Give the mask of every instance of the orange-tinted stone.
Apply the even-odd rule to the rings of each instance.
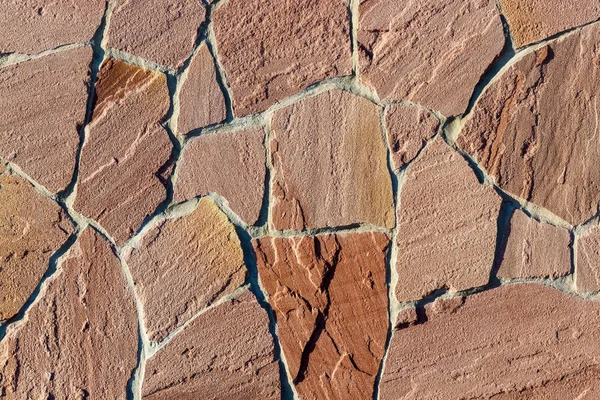
[[[268,295],[268,300],[275,312],[282,351],[301,399],[325,399],[372,398],[375,379],[384,350],[388,326],[386,274],[385,262],[389,239],[384,233],[367,233],[341,235],[326,235],[290,238],[264,237],[253,242],[256,253],[260,280]]]
[[[585,292],[594,292],[600,290],[600,227],[591,227],[577,242],[575,280],[577,290]]]
[[[335,89],[300,101],[274,113],[272,124],[272,140],[271,149],[273,166],[272,187],[272,226],[277,230],[331,227],[365,223],[391,228],[394,224],[394,215],[391,179],[387,164],[387,151],[383,139],[379,107],[364,98]]]

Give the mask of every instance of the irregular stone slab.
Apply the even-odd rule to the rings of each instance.
[[[600,164],[596,161],[600,156],[600,141],[596,140],[598,104],[596,97],[600,90],[600,71],[597,67],[600,28],[596,25],[581,30],[526,55],[513,65],[488,88],[473,109],[472,117],[466,122],[458,142],[463,149],[474,155],[501,188],[515,195],[544,207],[574,225],[580,224],[595,216],[600,208]]]
[[[278,335],[287,364],[301,399],[325,399],[372,398],[375,379],[384,350],[388,325],[386,274],[385,262],[389,239],[384,233],[367,232],[342,235],[325,235],[289,238],[265,237],[253,241],[261,283],[268,294],[268,300],[275,312],[278,329]]]
[[[406,176],[401,191],[400,207],[398,213],[398,256],[396,265],[398,276],[396,295],[400,302],[419,299],[438,289],[448,289],[452,291],[459,291],[486,284],[494,261],[498,214],[500,209],[501,199],[490,186],[479,183],[476,176],[462,156],[448,146],[441,138],[437,138],[426,147],[421,154],[406,170]]]
[[[592,227],[586,232],[584,236],[580,237],[577,242],[575,280],[577,290],[584,292],[594,292],[600,290],[600,227]]]
[[[171,69],[178,69],[191,54],[198,34],[198,30],[205,17],[205,10],[200,0],[188,1],[162,0],[128,0],[118,2],[111,16],[108,40],[108,46],[126,52]]]
[[[490,399],[595,399],[600,393],[600,369],[598,365],[600,332],[600,304],[582,299],[540,284],[516,284],[501,287],[461,299],[439,300],[425,307],[427,320],[420,324],[411,325],[394,333],[390,344],[380,388],[381,399]]]
[[[550,37],[562,31],[600,19],[600,4],[593,1],[584,1],[570,0],[562,1],[530,0],[526,2],[521,2],[517,0],[499,0],[504,15],[509,25],[514,46],[518,48]]]
[[[166,197],[166,189],[160,175],[168,169],[172,145],[167,133],[160,124],[169,108],[169,97],[165,75],[109,58],[102,66],[96,86],[97,97],[92,119],[81,156],[77,195],[74,208],[86,216],[99,222],[119,245],[126,241]]]
[[[276,230],[292,229],[296,230],[366,223],[390,228],[394,226],[393,203],[391,179],[387,164],[387,151],[383,140],[379,107],[363,98],[335,89],[300,101],[286,108],[276,111],[273,116],[271,152],[273,165],[272,188],[272,225]]]
[[[77,149],[79,145],[79,130],[84,122],[88,97],[89,69],[92,57],[91,47],[79,47],[66,51],[62,51],[33,60],[5,67],[0,70],[0,157],[14,162],[29,176],[52,192],[57,192],[67,187],[72,178],[75,166]]]
[[[515,210],[510,220],[504,240],[506,244],[502,261],[497,275],[503,278],[555,278],[569,274],[571,267],[571,243],[569,230],[562,228],[542,223],[530,218],[520,210]]]
[[[62,45],[87,42],[91,39],[100,25],[106,6],[106,0],[90,0],[79,2],[61,0],[57,1],[47,0],[21,0],[17,1],[3,1],[1,6],[0,21],[2,28],[0,35],[0,53],[13,53],[36,54],[46,50],[54,49]],[[71,77],[71,75],[59,75],[55,78]]]
[[[146,233],[139,244],[126,257],[140,299],[144,308],[146,331],[150,340],[160,342],[172,331],[185,323],[188,319],[207,306],[232,292],[244,283],[246,272],[241,245],[234,228],[225,215],[210,198],[202,198],[193,213],[181,218],[165,221]]]
[[[250,292],[246,291],[235,298],[206,312],[198,317],[147,361],[142,389],[143,398],[147,400],[173,399],[280,399],[279,369],[274,356],[273,340],[269,332],[267,315]]]
[[[500,16],[494,0],[429,0],[410,2],[379,0],[362,1],[359,7],[358,39],[361,80],[376,91],[381,98],[387,100],[409,100],[440,112],[447,117],[464,113],[476,85],[485,71],[502,50],[505,40]]]
[[[392,151],[392,156],[394,168],[398,169],[412,161],[425,146],[428,140],[432,138],[437,132],[440,124],[438,119],[427,111],[414,106],[409,106],[402,104],[392,104],[389,109],[386,115],[386,121],[389,145]]]
[[[263,128],[250,128],[231,132],[202,135],[188,143],[184,148],[178,164],[174,195],[175,201],[180,201],[213,192],[218,194],[227,200],[232,211],[239,215],[242,220],[251,225],[258,221],[265,190],[266,164],[264,142],[265,134]]]
[[[62,270],[50,279],[44,293],[28,312],[26,319],[8,328],[7,334],[0,345],[0,393],[8,399],[56,399],[79,398],[102,399],[125,399],[128,382],[137,363],[138,341],[138,327],[134,297],[128,287],[119,262],[106,241],[91,229],[86,229],[62,262]]]
[[[290,2],[271,0],[233,0],[225,3],[215,10],[211,16],[217,41],[218,52],[229,85],[233,94],[233,107],[236,115],[244,115],[263,111],[273,104],[304,89],[310,85],[326,78],[350,74],[352,70],[348,3],[344,0]]]
[[[38,193],[29,182],[17,176],[3,171],[4,167],[0,163],[0,321],[7,320],[15,316],[27,301],[49,267],[50,257],[54,254],[74,231],[74,227],[58,204]]]

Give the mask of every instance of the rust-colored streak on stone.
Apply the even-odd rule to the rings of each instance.
[[[107,242],[91,229],[86,229],[62,264],[62,270],[50,280],[43,296],[31,307],[24,322],[10,327],[0,347],[0,391],[5,399],[62,399],[73,398],[108,399],[125,399],[127,384],[137,363],[138,338],[136,310],[132,292],[128,289],[119,262]]]
[[[177,129],[180,134],[186,134],[193,130],[209,125],[221,122],[226,119],[226,107],[224,97],[217,80],[217,75],[213,58],[207,46],[203,43],[190,63],[188,74],[183,84],[179,98],[180,106]]]
[[[474,88],[485,71],[502,50],[505,41],[502,25],[495,1],[491,0],[431,0],[404,2],[399,1],[370,0],[360,2],[360,18],[358,36],[361,80],[376,90],[382,99],[408,100],[438,111],[447,116],[464,113]]]
[[[22,0],[16,1],[2,0],[0,4],[0,54],[14,52],[28,54],[35,54],[67,44],[88,42],[93,36],[100,25],[106,4],[106,0],[71,1],[67,0]],[[61,73],[57,78],[71,75]]]
[[[142,390],[143,398],[147,400],[244,399],[257,399],[274,400],[280,398],[279,370],[274,355],[273,340],[268,330],[268,317],[251,293],[246,291],[236,298],[208,311],[197,318],[147,361]]]
[[[192,51],[196,40],[199,28],[205,17],[205,11],[201,0],[178,1],[172,0],[127,0],[118,2],[111,17],[108,41],[108,47],[115,48],[169,68],[174,69],[181,67]]]
[[[600,290],[600,227],[593,227],[583,236],[579,238],[577,243],[575,281],[577,290],[585,292],[594,292]]]
[[[73,225],[67,218],[65,212],[54,202],[42,196],[26,181],[7,172],[2,173],[4,167],[0,164],[0,321],[6,320],[15,316],[23,306],[49,267],[49,260],[52,255],[67,239],[73,231]]]
[[[520,210],[516,210],[511,217],[507,231],[508,237],[504,238],[506,245],[503,258],[497,275],[504,278],[555,278],[569,274],[571,267],[570,235],[568,230],[539,222],[529,217]]]
[[[385,261],[389,240],[385,234],[372,232],[343,235],[323,235],[312,237],[282,238],[268,237],[254,240],[253,245],[257,254],[257,263],[261,282],[268,295],[268,300],[276,314],[279,339],[291,374],[295,381],[298,393],[302,399],[326,399],[371,398],[376,374],[383,354],[388,324]]]
[[[92,57],[92,50],[88,47],[81,47],[70,50],[62,51],[37,59],[13,65],[0,69],[0,156],[17,164],[25,173],[52,192],[57,192],[65,188],[72,179],[79,142],[78,130],[84,122],[88,95],[89,67]]]
[[[157,72],[149,72],[117,60],[107,60],[102,67],[98,83],[99,91],[94,115],[82,153],[77,194],[74,208],[86,216],[99,222],[119,245],[129,238],[141,224],[145,217],[151,214],[166,197],[166,189],[161,180],[161,175],[169,164],[172,145],[167,133],[160,124],[169,108],[169,97],[165,75]]]
[[[189,143],[184,149],[177,168],[177,178],[174,190],[175,201],[180,201],[213,192],[225,198],[233,212],[240,216],[242,220],[251,225],[258,221],[265,189],[266,164],[264,142],[265,134],[263,128],[250,128],[232,132],[202,135]]]
[[[414,159],[429,140],[437,133],[439,126],[439,120],[434,116],[428,112],[417,107],[400,104],[392,104],[387,112],[386,119],[389,145],[392,151],[393,164],[395,169],[399,169]]]
[[[597,95],[600,85],[598,38],[600,34],[599,26],[590,26],[527,55],[512,66],[488,88],[474,108],[472,116],[466,123],[458,142],[462,148],[476,157],[501,188],[547,209],[572,224],[581,224],[596,215],[600,207],[600,164],[596,162],[600,155],[600,143],[597,139],[599,106]]]
[[[301,2],[270,0],[231,0],[216,9],[212,16],[219,54],[229,84],[233,93],[233,105],[236,115],[243,115],[262,111],[278,101],[295,93],[320,80],[352,73],[348,2],[344,0],[331,0],[327,1],[311,0]]]
[[[139,244],[127,257],[135,285],[144,308],[146,329],[150,340],[160,342],[172,331],[186,322],[189,318],[221,297],[229,294],[244,283],[246,273],[241,246],[233,226],[225,215],[210,198],[203,198],[193,213],[187,216],[172,220],[168,220],[146,233]]]
[[[273,201],[272,226],[278,230],[345,226],[358,223],[366,223],[391,228],[394,224],[392,189],[391,180],[387,165],[387,151],[383,140],[379,107],[365,99],[339,90],[330,91],[300,101],[291,106],[275,112],[272,124],[273,137],[271,150],[273,163],[272,192]]]
[[[398,254],[397,263],[398,281],[396,295],[400,301],[416,300],[438,289],[447,288],[455,292],[486,284],[493,264],[497,229],[496,223],[502,199],[495,193],[491,186],[480,184],[472,170],[464,159],[439,137],[429,144],[417,159],[408,167],[401,193],[400,207],[398,213]]]
[[[597,360],[600,355],[600,304],[569,295],[552,288],[536,284],[517,284],[505,286],[461,299],[450,300],[450,306],[444,305],[449,300],[439,300],[426,307],[427,321],[396,331],[392,338],[380,387],[381,399],[495,399],[595,399],[600,393],[600,369]]]

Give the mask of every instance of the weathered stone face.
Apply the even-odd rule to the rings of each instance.
[[[577,289],[583,292],[594,292],[600,290],[600,227],[592,227],[583,236],[578,239],[576,254],[576,261],[575,282]]]

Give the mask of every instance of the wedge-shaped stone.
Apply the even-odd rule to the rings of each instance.
[[[533,284],[516,284],[505,286],[461,299],[439,300],[425,308],[427,319],[421,323],[398,330],[393,334],[386,360],[380,388],[381,399],[499,399],[596,399],[600,394],[600,368],[597,361],[600,356],[600,304],[573,296],[543,285]]]
[[[594,292],[600,290],[600,227],[591,227],[584,235],[577,240],[575,282],[578,290],[584,292]]]
[[[497,229],[497,221],[501,199],[490,186],[479,183],[474,173],[462,156],[448,146],[441,138],[437,138],[426,147],[418,158],[408,167],[401,191],[398,218],[397,244],[398,248],[397,265],[398,281],[395,294],[400,301],[416,300],[438,289],[446,288],[455,292],[486,284],[493,264]]]
[[[244,283],[246,272],[241,245],[234,228],[225,215],[210,198],[202,198],[194,212],[186,216],[171,220],[166,220],[146,233],[139,244],[126,257],[138,294],[144,308],[146,330],[150,340],[160,342],[172,331],[186,322],[189,318],[221,297],[229,294]]]
[[[62,51],[33,60],[5,67],[0,70],[0,157],[14,162],[28,175],[52,192],[57,192],[67,187],[73,176],[79,139],[79,130],[84,122],[88,97],[89,67],[92,57],[92,50],[88,47],[81,47],[69,50]]]
[[[208,311],[201,315],[187,326],[152,357],[146,363],[142,393],[144,400],[181,399],[257,399],[274,400],[280,398],[279,368],[274,356],[273,338],[270,336],[267,315],[250,292],[244,291],[235,298]]]
[[[318,399],[372,399],[375,379],[384,350],[388,328],[386,274],[385,262],[389,239],[385,234],[368,232],[343,235],[323,235],[311,237],[282,238],[264,237],[253,242],[256,253],[260,280],[268,295],[268,300],[275,312],[278,329],[278,335],[287,364],[300,398],[307,400]]]
[[[544,207],[574,225],[583,223],[598,213],[600,206],[600,142],[597,138],[598,121],[596,117],[598,110],[597,97],[600,92],[600,71],[598,67],[600,36],[600,29],[597,25],[585,28],[526,55],[513,65],[488,88],[476,105],[459,138],[459,145],[477,158],[500,187],[515,195]]]
[[[348,2],[343,0],[289,2],[274,0],[232,0],[221,5],[212,15],[218,50],[228,83],[233,94],[233,106],[236,116],[263,111],[276,102],[300,91],[310,85],[326,78],[350,74],[352,69]]]
[[[365,99],[337,89],[334,89],[300,101],[286,108],[276,111],[273,117],[271,150],[273,166],[272,187],[272,226],[278,230],[293,229],[297,230],[315,228],[341,226],[363,223],[392,228],[394,224],[394,215],[391,179],[387,164],[387,151],[383,139],[379,107]]]
[[[180,201],[209,193],[215,193],[225,198],[233,212],[240,216],[242,220],[251,225],[258,221],[265,191],[266,163],[264,141],[265,134],[263,128],[250,128],[232,132],[202,135],[188,143],[184,149],[177,168],[177,178],[174,190],[174,197],[176,201]]]
[[[376,90],[382,99],[408,100],[438,111],[447,116],[464,113],[476,85],[485,71],[502,50],[505,41],[501,20],[494,0],[427,0],[410,2],[381,0],[362,0],[359,8],[358,43],[359,48],[361,80]]]
[[[128,239],[166,197],[166,191],[161,174],[168,170],[172,144],[167,133],[160,124],[169,108],[169,97],[165,75],[133,66],[114,59],[108,59],[102,66],[96,86],[97,97],[89,130],[82,152],[77,195],[74,208],[86,216],[99,222],[119,245]]]
[[[106,241],[91,229],[86,229],[82,234],[62,263],[61,271],[51,278],[41,297],[28,312],[25,320],[8,328],[7,334],[0,345],[0,393],[7,399],[65,399],[69,398],[112,399],[126,399],[127,385],[137,364],[138,342],[138,328],[135,304],[132,292],[128,288],[119,261]]]

